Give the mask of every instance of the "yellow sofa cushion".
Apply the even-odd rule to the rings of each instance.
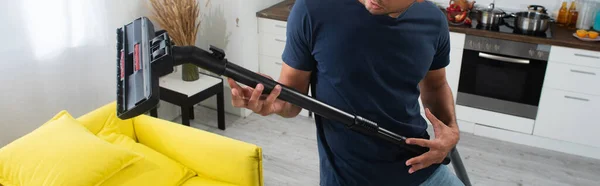
[[[22,186],[89,185],[99,185],[106,180],[124,168],[141,159],[140,155],[119,146],[111,144],[97,137],[86,128],[80,124],[66,111],[63,111],[34,131],[12,142],[0,150],[0,183],[6,186]]]
[[[77,118],[80,124],[81,124],[90,130],[90,131],[98,136],[104,136],[108,135],[112,133],[116,133],[123,134],[137,141],[134,133],[133,126],[133,119],[123,120],[117,117],[116,112],[116,102],[111,102],[95,110]]]
[[[233,184],[218,181],[209,179],[208,178],[198,177],[193,177],[183,184],[180,186],[238,186]]]
[[[132,139],[122,134],[113,133],[105,137],[105,140],[131,150],[144,156],[141,160],[124,169],[108,180],[102,185],[111,186],[139,186],[159,185],[162,186],[178,186],[197,174],[195,172],[175,161],[143,145],[136,142]]]

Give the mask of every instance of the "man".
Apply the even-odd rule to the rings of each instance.
[[[304,93],[308,92],[309,84],[313,84],[314,95],[318,100],[345,111],[359,115],[376,122],[382,127],[409,138],[406,143],[429,147],[430,151],[418,157],[411,157],[402,149],[387,141],[350,130],[335,121],[317,117],[317,130],[321,185],[327,186],[348,185],[368,186],[433,185],[463,185],[451,171],[439,164],[459,141],[459,132],[454,113],[454,104],[451,91],[446,81],[444,68],[449,64],[449,33],[445,15],[432,3],[418,0],[297,0],[288,18],[287,41],[283,55],[284,64],[278,82]],[[232,105],[250,109],[264,116],[274,114],[288,118],[297,116],[302,108],[277,99],[282,87],[278,86],[265,98],[260,98],[265,86],[240,87],[234,80],[228,79],[232,89]],[[434,127],[435,139],[429,140],[426,121],[420,114],[419,95],[426,110],[426,116]]]

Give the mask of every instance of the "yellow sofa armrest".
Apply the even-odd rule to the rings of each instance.
[[[238,185],[249,186],[263,186],[262,161],[262,149],[255,145],[222,136],[212,133],[144,115],[134,118],[133,124],[135,132],[139,142],[179,162],[197,172],[198,176]]]

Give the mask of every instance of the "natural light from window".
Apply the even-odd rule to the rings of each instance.
[[[68,48],[87,46],[99,44],[107,33],[100,27],[106,23],[106,11],[98,8],[104,8],[103,1],[97,0],[90,1],[88,0],[22,0],[22,7],[25,19],[26,31],[33,48],[33,53],[37,59],[43,59],[56,57],[62,53]]]

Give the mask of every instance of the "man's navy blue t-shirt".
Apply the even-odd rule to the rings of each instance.
[[[295,69],[313,72],[316,99],[345,111],[364,117],[395,133],[409,137],[429,138],[426,121],[420,114],[420,107],[418,100],[420,93],[418,85],[429,71],[446,67],[449,63],[449,33],[445,15],[432,2],[415,3],[396,19],[385,15],[371,15],[358,0],[296,0],[288,19],[287,30],[287,42],[282,56],[285,63]],[[412,174],[408,173],[409,167],[404,164],[410,157],[396,145],[381,139],[359,133],[345,128],[343,124],[323,118],[317,118],[317,128],[321,185],[331,186],[336,185],[383,186],[418,185],[429,177],[438,166],[435,165]]]

